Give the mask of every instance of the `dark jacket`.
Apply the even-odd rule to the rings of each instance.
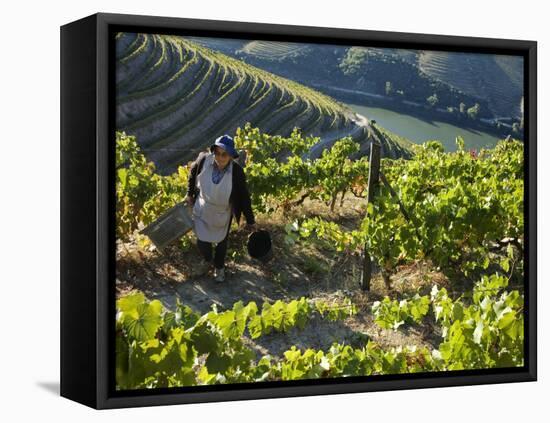
[[[246,176],[242,167],[235,161],[233,161],[232,182],[232,190],[229,199],[232,208],[232,212],[235,217],[238,225],[240,221],[241,214],[245,214],[244,215],[248,224],[254,224],[255,220],[251,205],[250,195],[247,187]],[[187,195],[192,197],[194,203],[200,191],[196,186],[196,180],[197,176],[201,171],[206,157],[209,153],[205,151],[198,154],[197,159],[193,162],[189,173]]]

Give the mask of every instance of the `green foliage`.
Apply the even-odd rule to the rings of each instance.
[[[315,160],[301,158],[315,144],[319,141],[319,137],[303,137],[296,127],[290,137],[272,136],[261,132],[247,123],[244,128],[238,128],[235,137],[236,147],[247,151],[246,173],[253,206],[257,210],[263,212],[270,211],[270,201],[287,209],[291,207],[293,202],[300,196],[327,201],[334,201],[338,193],[345,191],[357,184],[366,184],[368,161],[364,159],[353,161],[348,158],[359,150],[359,145],[348,136],[338,141],[329,149],[324,150],[321,156]],[[287,154],[286,161],[280,162],[275,158],[282,154]]]
[[[520,248],[523,244],[524,213],[523,202],[523,144],[518,141],[500,141],[493,150],[481,150],[476,156],[464,151],[464,142],[459,136],[457,140],[458,152],[445,153],[441,143],[432,140],[418,147],[416,156],[410,160],[383,160],[383,171],[409,214],[410,220],[405,219],[398,202],[385,185],[381,186],[375,199],[366,209],[366,214],[359,229],[346,230],[333,222],[327,222],[315,217],[293,222],[287,229],[287,239],[289,243],[313,236],[328,240],[336,251],[354,252],[359,251],[366,245],[370,253],[387,272],[391,273],[398,264],[408,263],[428,257],[439,267],[457,267],[467,275],[476,269],[487,269],[490,261],[490,247],[504,238],[516,239]],[[501,261],[503,268],[510,268],[510,256],[507,261]],[[517,270],[522,266],[520,257]]]
[[[368,55],[368,50],[364,48],[358,47],[354,47],[347,50],[346,56],[341,60],[339,67],[345,75],[352,75],[358,72],[366,59]]]
[[[293,300],[288,303],[279,300],[272,304],[265,302],[263,305],[261,314],[257,315],[252,318],[248,327],[251,338],[255,339],[263,335],[269,334],[273,331],[281,332],[285,332],[296,326],[302,330],[310,317],[311,313],[311,306],[304,297],[297,300]]]
[[[343,320],[356,314],[357,312],[357,308],[355,304],[353,304],[352,300],[348,298],[344,298],[342,302],[332,301],[331,303],[321,300],[317,300],[315,303],[315,308],[321,317],[325,318],[330,321],[334,321]]]
[[[434,354],[442,359],[447,369],[454,370],[483,368],[523,366],[524,319],[523,296],[516,290],[504,291],[508,285],[508,278],[498,274],[483,276],[473,289],[472,303],[468,305],[460,299],[454,301],[450,299],[445,288],[438,289],[435,285],[431,292],[432,304],[436,318],[441,325],[444,339]]]
[[[118,389],[150,388],[275,380],[289,380],[360,375],[407,373],[500,367],[523,366],[523,296],[517,291],[507,291],[508,279],[498,274],[481,277],[475,286],[470,304],[459,298],[453,301],[444,288],[433,287],[430,296],[416,296],[398,302],[387,297],[373,306],[375,322],[382,327],[396,329],[404,323],[417,323],[426,317],[431,307],[435,321],[439,324],[442,340],[437,349],[412,346],[384,349],[370,340],[358,348],[335,343],[327,351],[308,349],[302,351],[293,346],[278,361],[267,354],[256,361],[255,354],[243,343],[243,336],[248,335],[253,339],[277,331],[287,331],[294,327],[304,328],[315,311],[328,320],[345,318],[357,311],[349,299],[334,307],[323,302],[311,303],[303,298],[286,303],[280,300],[272,304],[264,303],[260,314],[254,301],[244,306],[240,300],[231,309],[219,313],[214,305],[211,311],[201,316],[178,302],[176,312],[165,311],[158,301],[147,302],[141,293],[133,294],[117,300],[116,377]]]
[[[122,298],[116,303],[121,313],[120,323],[123,329],[133,338],[139,341],[145,341],[153,339],[161,324],[160,312],[162,308],[162,304],[156,300],[146,304],[144,294],[139,293],[134,295]]]
[[[436,93],[434,93],[434,94],[428,97],[427,98],[426,100],[428,103],[432,108],[436,106],[437,105],[439,101],[438,97]]]
[[[256,367],[252,361],[256,355],[242,342],[243,334],[255,339],[273,332],[286,332],[293,328],[303,329],[307,323],[316,313],[331,321],[345,318],[356,312],[356,308],[347,297],[342,303],[327,307],[324,303],[307,301],[304,297],[286,302],[279,300],[272,304],[264,303],[260,314],[256,304],[250,301],[245,307],[241,301],[236,302],[232,309],[219,312],[214,305],[211,311],[203,315],[196,314],[187,306],[177,301],[175,313],[164,309],[158,300],[148,302],[141,292],[121,297],[117,302],[116,339],[116,376],[119,389],[166,387],[203,384],[255,381],[266,377],[264,370],[268,369],[272,378],[281,372],[267,365],[270,357],[263,357]],[[197,357],[202,357],[203,365],[197,367]]]
[[[409,299],[404,299],[400,301],[392,300],[387,296],[381,301],[373,302],[372,310],[376,323],[381,327],[387,329],[392,329],[396,330],[402,325],[406,323],[420,323],[423,318],[428,313],[430,301],[429,296],[420,296],[417,294]]]
[[[116,194],[117,198],[116,205],[117,237],[125,239],[137,228],[140,222],[146,225],[152,222],[164,212],[185,198],[187,188],[188,168],[180,166],[174,174],[167,176],[157,174],[153,163],[146,160],[145,156],[141,153],[135,137],[127,135],[123,132],[116,132]]]
[[[467,109],[467,113],[468,117],[472,119],[476,119],[478,116],[480,112],[480,107],[479,103],[475,103],[475,105]]]

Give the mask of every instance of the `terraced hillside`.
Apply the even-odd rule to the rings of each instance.
[[[253,55],[259,58],[271,60],[284,60],[293,57],[297,57],[311,53],[312,48],[307,44],[299,43],[277,42],[269,41],[251,41],[244,45],[241,49],[237,50],[237,54],[241,52],[246,54]]]
[[[439,98],[439,107],[457,107],[461,101],[469,107],[478,102],[482,105],[482,117],[519,117],[523,80],[522,59],[517,57],[483,54],[411,50],[405,49],[353,47],[292,43],[240,40],[230,46],[225,46],[224,52],[283,76],[296,80],[306,85],[311,82],[319,87],[328,86],[362,91],[380,95],[385,94],[386,81],[392,82],[394,91],[402,90],[406,100],[424,103],[426,98],[436,92]],[[198,42],[215,49],[216,38],[199,38]]]
[[[388,80],[392,85],[392,98],[427,105],[427,97],[437,93],[439,108],[456,107],[463,101],[469,108],[477,102],[481,104],[481,115],[486,118],[493,117],[484,98],[468,93],[422,71],[418,65],[419,51],[411,50],[380,48],[352,47],[333,45],[250,41],[232,53],[226,49],[226,53],[285,77],[320,90],[324,90],[325,94],[337,95],[335,90],[341,89],[357,91],[359,96],[365,93],[377,96],[387,96],[386,88]],[[214,48],[213,41],[203,38],[199,42]]]
[[[523,63],[521,58],[512,56],[428,51],[423,51],[418,56],[418,62],[420,69],[429,75],[442,81],[464,92],[487,99],[491,109],[497,116],[520,117],[520,104],[523,93]]]
[[[161,172],[171,172],[179,165],[193,159],[218,136],[224,133],[232,134],[247,122],[269,134],[289,136],[294,127],[300,127],[303,134],[334,138],[334,133],[343,136],[351,134],[356,142],[364,142],[368,136],[368,125],[346,106],[330,97],[312,89],[268,72],[178,36],[128,33],[117,34],[116,51],[117,56],[116,79],[117,89],[116,128],[136,136],[141,148]],[[386,151],[400,151],[388,147]]]
[[[428,97],[434,95],[438,98],[437,106],[442,108],[451,107],[457,107],[462,102],[472,107],[477,101],[482,105],[481,112],[487,117],[488,108],[482,98],[449,85],[441,79],[437,79],[422,71],[411,59],[411,52],[405,53],[401,50],[391,49],[356,47],[350,47],[340,61],[339,68],[347,78],[355,83],[355,88],[364,91],[410,101],[426,106]],[[391,94],[386,93],[387,83],[391,84]]]
[[[472,96],[486,100],[491,111],[495,117],[506,117],[519,118],[521,114],[520,105],[523,94],[523,59],[515,56],[452,52],[386,49],[386,54],[393,54],[416,66],[424,73],[431,77]]]
[[[186,39],[202,46],[210,49],[215,50],[228,55],[232,55],[239,50],[251,40],[239,39],[222,38],[208,37],[186,36]]]

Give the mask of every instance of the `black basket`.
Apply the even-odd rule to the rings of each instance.
[[[272,245],[271,239],[268,231],[264,230],[260,230],[251,233],[248,237],[247,247],[249,255],[253,258],[261,261],[266,262],[270,260],[273,256]]]

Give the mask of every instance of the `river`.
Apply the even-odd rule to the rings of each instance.
[[[374,120],[381,126],[416,143],[421,143],[428,140],[436,140],[441,141],[444,146],[446,151],[456,151],[455,136],[460,135],[464,140],[466,149],[492,148],[499,139],[493,135],[475,130],[470,130],[461,128],[448,123],[437,121],[428,121],[423,118],[376,107],[369,107],[352,104],[348,104],[354,111],[366,117],[370,120]]]

